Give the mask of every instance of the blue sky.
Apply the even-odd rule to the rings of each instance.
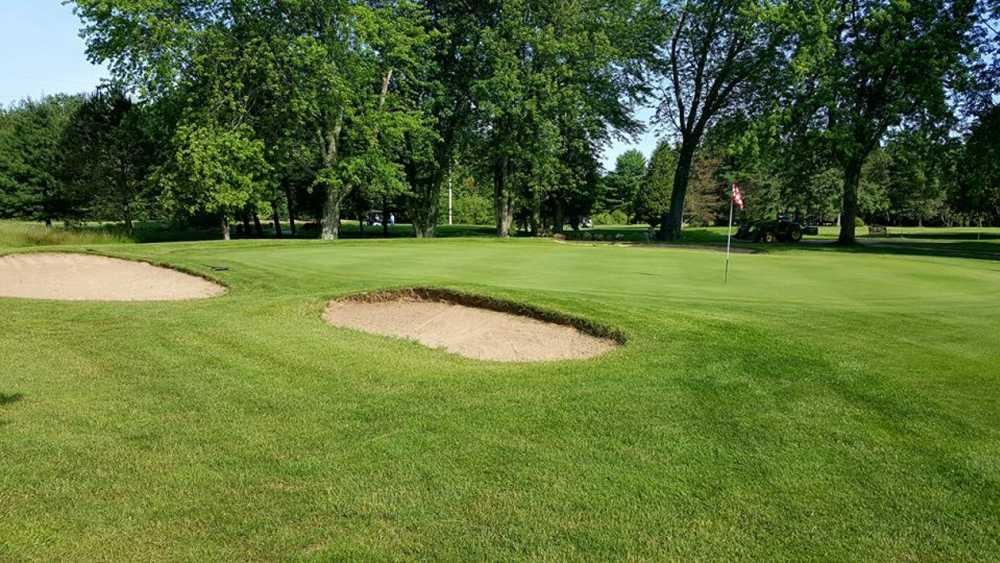
[[[0,104],[7,105],[27,97],[35,98],[55,93],[78,93],[92,90],[108,72],[102,67],[90,64],[86,59],[84,42],[79,36],[80,23],[69,6],[62,5],[61,0],[0,0]]]
[[[79,36],[80,23],[70,6],[63,5],[61,0],[0,0],[0,104],[7,105],[28,97],[34,98],[57,93],[79,93],[93,90],[108,73],[104,66],[92,65],[87,61],[84,42]],[[650,131],[635,142],[616,142],[605,151],[604,160],[605,168],[612,169],[617,156],[634,146],[648,157],[655,146],[656,136]],[[639,112],[640,119],[648,119],[652,111],[647,109]]]

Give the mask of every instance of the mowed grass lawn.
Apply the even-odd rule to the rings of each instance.
[[[729,286],[722,284],[723,255],[717,251],[556,243],[548,240],[383,240],[379,241],[251,241],[89,246],[103,253],[167,263],[213,276],[231,287],[220,299],[168,303],[72,303],[0,298],[0,560],[275,560],[413,559],[992,560],[1000,559],[1000,261],[800,248],[734,257]],[[539,364],[500,364],[465,359],[403,341],[327,327],[319,317],[328,298],[351,292],[409,285],[438,286],[496,295],[597,320],[625,331],[629,344],[598,360]]]

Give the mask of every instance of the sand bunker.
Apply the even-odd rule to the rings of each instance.
[[[0,297],[10,297],[67,300],[134,301],[180,300],[212,297],[225,293],[225,288],[202,278],[146,263],[92,255],[61,253],[28,253],[0,256]]]
[[[510,362],[559,360],[596,357],[619,345],[614,338],[590,335],[566,322],[560,323],[539,320],[539,314],[528,316],[503,312],[503,305],[491,300],[491,308],[456,303],[454,295],[411,293],[362,296],[329,302],[323,318],[330,324],[377,334],[412,339],[430,347],[443,348],[453,353],[476,359]],[[520,306],[521,312],[529,310]]]

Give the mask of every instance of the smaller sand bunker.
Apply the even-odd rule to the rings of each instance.
[[[453,353],[475,359],[508,362],[546,361],[590,358],[606,353],[619,345],[619,341],[609,335],[588,334],[571,319],[551,322],[557,316],[521,306],[458,294],[409,290],[411,291],[358,296],[329,302],[323,318],[331,325],[382,335],[411,339],[433,348],[442,348]]]
[[[92,255],[61,253],[29,253],[0,256],[0,297],[9,297],[64,300],[125,301],[162,301],[206,298],[220,295],[226,291],[224,287],[199,277],[146,263]]]

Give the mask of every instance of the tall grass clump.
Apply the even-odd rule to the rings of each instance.
[[[21,247],[67,245],[105,244],[134,242],[133,238],[113,227],[87,225],[79,226],[59,226],[47,227],[39,223],[0,221],[0,247]]]

